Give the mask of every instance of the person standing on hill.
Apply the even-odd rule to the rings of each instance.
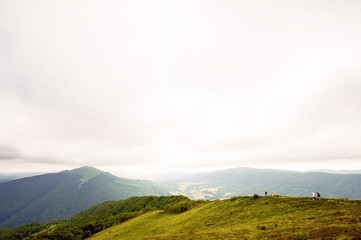
[[[312,192],[313,196],[314,201],[316,199],[316,195],[315,192]]]
[[[265,195],[267,198],[267,191],[265,191]]]
[[[317,192],[317,197],[319,201],[321,196],[320,194],[321,193]]]

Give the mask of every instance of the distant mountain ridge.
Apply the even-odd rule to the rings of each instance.
[[[157,195],[169,195],[168,191],[160,187],[149,181],[141,180],[135,180],[117,177],[92,167],[82,167],[77,169],[64,171],[57,173],[53,173],[24,178],[6,182],[0,184],[0,227],[13,227],[22,225],[31,222],[39,222],[46,223],[55,220],[68,218],[81,211],[95,204],[108,200],[119,200],[128,198],[134,196]]]
[[[23,173],[12,173],[10,174],[0,173],[0,183],[1,183],[5,182],[22,178],[29,177],[37,175],[43,174],[45,173],[35,172],[25,172]]]
[[[193,199],[210,199],[208,200],[227,198],[239,195],[241,196],[257,194],[263,195],[267,191],[269,195],[278,192],[283,195],[298,197],[305,196],[312,196],[312,192],[319,191],[323,197],[339,198],[343,197],[353,199],[361,199],[361,174],[346,174],[318,172],[302,172],[267,169],[241,168],[234,168],[219,171],[195,174],[182,179],[178,178],[173,180],[158,182],[167,187],[172,194],[182,194]]]
[[[223,170],[212,172],[188,174],[183,176],[178,175],[167,181],[159,182],[160,186],[146,180],[135,180],[117,177],[92,167],[84,167],[76,169],[63,171],[58,173],[51,173],[9,181],[0,184],[0,227],[14,227],[35,221],[45,223],[55,220],[68,218],[81,211],[93,205],[109,200],[120,200],[134,196],[165,195],[184,195],[192,199],[205,199],[209,200],[229,198],[235,196],[249,196],[255,194],[263,195],[267,191],[269,196],[276,191],[283,195],[298,197],[306,196],[311,197],[313,192],[319,191],[323,197],[361,199],[361,174],[346,174],[318,172],[299,172],[267,169],[237,168]]]
[[[343,174],[361,174],[361,170],[338,170],[322,169],[316,169],[318,170],[310,171],[308,172],[322,172],[326,173]]]

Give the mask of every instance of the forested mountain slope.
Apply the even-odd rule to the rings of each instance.
[[[133,196],[156,195],[168,195],[167,191],[149,181],[120,178],[91,167],[83,167],[77,169],[25,178],[7,182],[0,184],[0,227],[10,227],[19,226],[23,224],[38,221],[36,222],[46,223],[55,220],[68,218],[81,211],[88,208],[93,205],[108,200],[114,200],[125,199]]]
[[[16,228],[0,228],[0,240],[19,239],[23,239],[27,237],[31,239],[42,239],[46,240],[53,239],[65,240],[84,239],[92,235],[105,229],[141,215],[147,212],[158,210],[163,210],[166,212],[177,212],[180,210],[184,211],[190,208],[192,201],[188,198],[184,196],[144,196],[140,197],[133,197],[123,200],[117,200],[107,201],[93,206],[85,210],[66,220],[58,220],[48,224],[34,223],[27,224]],[[33,233],[36,233],[32,236],[29,236]]]

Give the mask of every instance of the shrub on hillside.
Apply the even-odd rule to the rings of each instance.
[[[191,205],[189,201],[184,201],[171,205],[165,207],[164,210],[165,213],[174,213],[179,214],[188,210],[191,208]]]
[[[233,197],[229,199],[232,201],[234,201],[241,198],[241,196],[233,196]]]
[[[253,197],[253,199],[255,199],[259,198],[259,195],[258,194],[254,194]]]

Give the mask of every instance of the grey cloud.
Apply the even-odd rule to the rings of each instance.
[[[67,165],[75,162],[70,160],[57,158],[51,157],[47,157],[41,156],[39,157],[26,157],[22,158],[22,161],[29,163],[33,163],[48,164],[56,164]]]
[[[14,162],[35,163],[57,164],[68,164],[74,162],[70,160],[69,160],[51,157],[41,156],[27,156],[23,154],[19,154],[21,153],[16,149],[15,148],[4,145],[0,145],[0,161]]]
[[[13,148],[4,145],[0,145],[0,161],[6,161],[15,159],[19,159],[21,156],[17,150]]]

